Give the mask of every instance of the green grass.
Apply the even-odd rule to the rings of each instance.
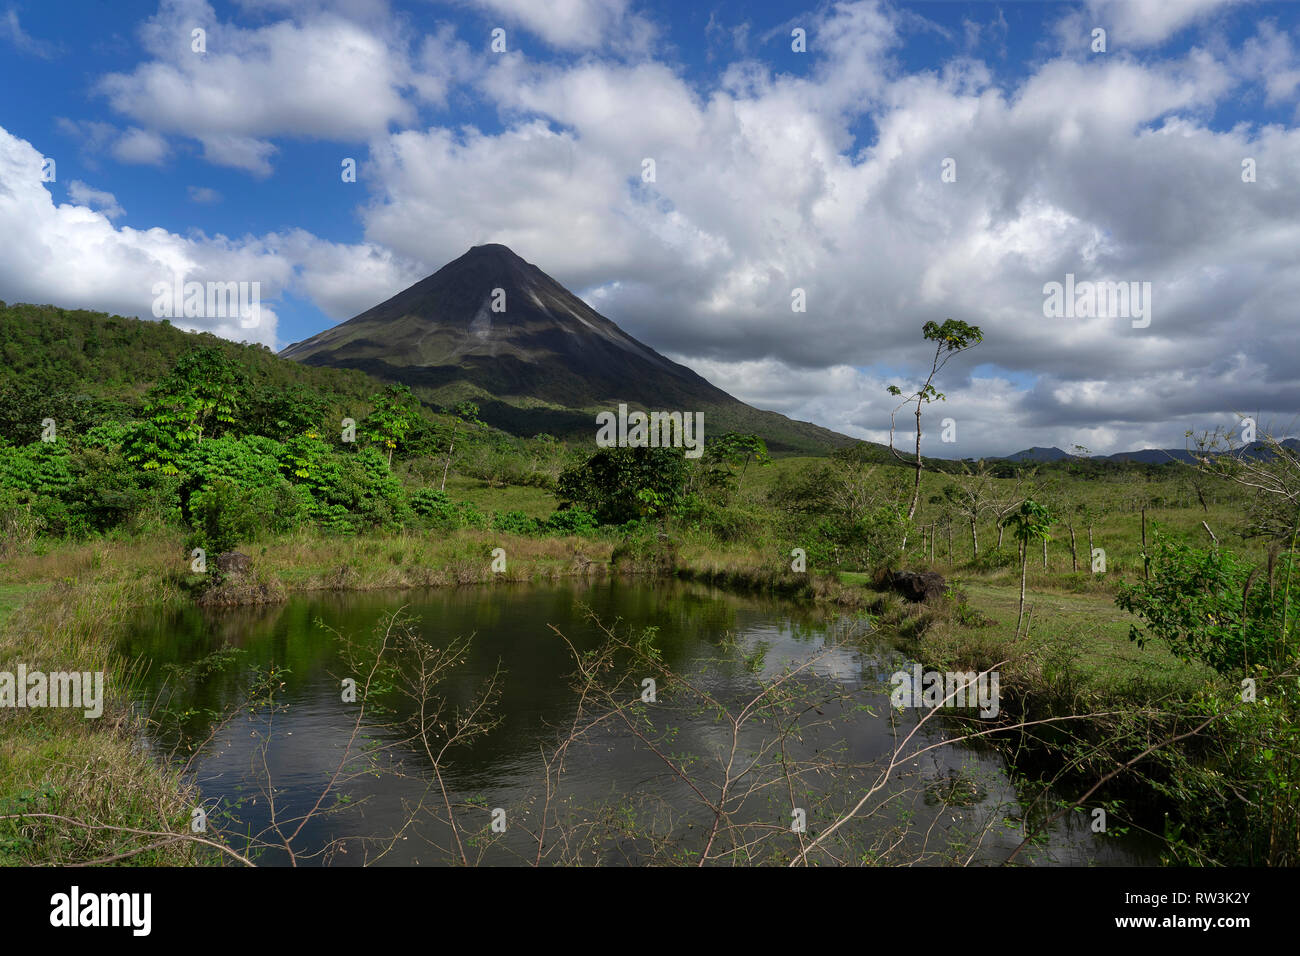
[[[0,625],[4,625],[21,604],[43,591],[49,585],[38,583],[25,583],[21,584],[0,585]]]
[[[503,512],[520,511],[531,517],[546,518],[555,511],[558,503],[554,495],[546,489],[530,486],[493,486],[479,479],[453,475],[448,477],[445,490],[453,500],[468,501],[484,512],[498,511]]]
[[[1170,686],[1199,684],[1210,677],[1209,670],[1182,662],[1154,641],[1141,648],[1129,638],[1131,625],[1140,623],[1137,618],[1117,607],[1108,596],[1039,589],[1026,594],[1026,614],[1030,622],[1029,636],[1021,642],[1047,651],[1059,661],[1069,660],[1077,673],[1089,685],[1117,687],[1145,683]],[[967,594],[971,605],[995,621],[1002,633],[1014,633],[1019,601],[1018,586],[994,585],[958,577],[953,580]]]

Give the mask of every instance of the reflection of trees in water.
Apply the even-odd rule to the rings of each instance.
[[[556,588],[512,605],[507,587],[490,594],[443,592],[421,607],[421,618],[383,613],[384,596],[296,600],[285,606],[197,620],[204,633],[191,645],[209,649],[234,631],[242,638],[238,666],[211,670],[194,683],[188,709],[212,713],[187,722],[184,755],[227,743],[248,759],[240,786],[221,781],[228,802],[214,808],[209,829],[241,854],[268,862],[579,863],[957,863],[1004,854],[1016,798],[996,758],[986,759],[979,779],[936,758],[958,746],[964,731],[936,718],[883,714],[879,685],[846,680],[841,657],[859,651],[864,622],[771,621],[762,599],[735,599],[699,586],[637,587],[618,582],[585,589]],[[357,700],[316,725],[285,724],[303,705],[328,712],[319,684],[335,688],[346,674],[357,680]],[[319,622],[326,614],[339,622],[337,639],[322,639]],[[315,728],[291,741],[281,735],[289,726]],[[310,753],[310,775],[289,757]],[[643,700],[648,676],[656,681],[654,702]],[[506,830],[492,829],[497,809],[505,812]],[[487,623],[481,635],[452,630]],[[870,676],[881,661],[860,661]],[[774,645],[758,633],[790,638]]]

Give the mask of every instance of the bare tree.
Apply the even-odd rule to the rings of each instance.
[[[925,340],[937,343],[932,366],[922,386],[915,392],[907,396],[891,413],[889,448],[896,459],[909,463],[914,469],[913,487],[906,517],[909,523],[914,517],[919,500],[921,473],[923,469],[921,416],[924,405],[937,400],[945,400],[945,396],[934,387],[935,378],[953,356],[976,346],[984,339],[980,328],[958,320],[948,319],[941,325],[931,321],[924,324],[922,331]],[[895,418],[898,411],[915,402],[915,437],[914,458],[909,462],[894,447]],[[887,390],[895,397],[903,396],[902,389],[891,384]],[[906,536],[901,546],[906,547]]]

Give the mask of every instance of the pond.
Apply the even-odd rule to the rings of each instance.
[[[143,616],[130,630],[123,651],[142,665],[136,704],[154,719],[148,745],[183,763],[201,791],[207,830],[264,864],[361,865],[698,863],[783,863],[820,837],[808,859],[819,864],[874,862],[895,865],[998,864],[1011,855],[1043,812],[1029,812],[997,750],[970,742],[940,743],[960,735],[962,726],[938,715],[917,727],[926,710],[890,708],[888,675],[911,664],[872,633],[865,619],[833,619],[800,606],[681,582],[614,579],[597,583],[297,595],[281,606]],[[1158,862],[1153,845],[1134,834],[1095,834],[1077,811],[1050,825],[1016,861],[1041,865],[1146,865]],[[825,829],[870,793],[855,815],[829,835]],[[589,681],[575,678],[581,660],[592,670]],[[447,747],[458,726],[468,739]]]

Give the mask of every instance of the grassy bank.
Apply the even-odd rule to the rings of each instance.
[[[304,591],[420,588],[601,578],[613,574],[664,575],[825,605],[828,610],[871,613],[881,629],[928,666],[957,669],[989,667],[1000,661],[1007,719],[1030,719],[1123,709],[1132,713],[1158,709],[1162,700],[1189,700],[1215,683],[1210,671],[1181,663],[1161,648],[1139,650],[1127,637],[1133,618],[1115,607],[1108,588],[1080,592],[1041,581],[1031,590],[1032,624],[1025,635],[1014,637],[1018,593],[1004,569],[945,568],[958,590],[953,598],[936,605],[914,605],[872,588],[867,574],[793,574],[781,552],[689,534],[673,537],[525,537],[466,527],[452,532],[337,537],[304,531],[277,536],[245,549],[253,561],[252,577],[282,596]],[[0,712],[0,798],[7,813],[54,814],[0,827],[0,863],[89,860],[185,865],[213,857],[193,844],[139,833],[184,833],[197,796],[171,764],[140,751],[142,724],[127,711],[133,670],[143,664],[118,658],[115,648],[132,614],[192,600],[203,578],[192,573],[180,533],[60,545],[8,559],[0,568],[0,662],[10,671],[18,661],[48,670],[104,670],[107,680],[105,713],[99,720],[53,709]],[[1075,740],[1112,740],[1083,761],[1061,749],[1053,774],[1065,768],[1080,778],[1122,755],[1128,739],[1108,717],[1073,727]],[[1062,737],[1047,734],[1020,743],[1021,751],[1065,746]],[[493,551],[504,551],[505,570],[493,570]],[[150,843],[160,844],[146,852],[120,856]]]
[[[126,707],[133,664],[118,657],[114,648],[124,620],[137,608],[179,600],[179,595],[162,583],[161,563],[146,544],[123,546],[77,546],[6,563],[0,591],[0,668],[12,672],[20,662],[30,670],[104,672],[104,708],[99,718],[86,718],[83,710],[0,708],[0,833],[0,863],[7,865],[81,861],[115,862],[124,852],[136,864],[185,864],[196,862],[195,844],[167,836],[185,831],[196,796],[177,772],[140,749],[141,722]]]
[[[10,557],[0,565],[0,669],[104,672],[104,714],[88,720],[80,710],[0,708],[0,851],[0,865],[95,861],[149,865],[185,865],[213,857],[191,841],[167,837],[186,832],[198,795],[171,762],[146,753],[140,746],[145,723],[129,709],[132,679],[145,662],[123,660],[115,650],[133,614],[192,601],[205,578],[192,573],[180,533],[58,544]],[[601,578],[610,574],[672,574],[683,558],[654,539],[644,547],[630,547],[604,538],[534,538],[461,528],[446,535],[398,534],[345,538],[302,532],[273,538],[247,550],[254,562],[251,577],[281,595],[304,591],[418,588]],[[724,583],[727,565],[720,555],[699,567],[700,577]],[[729,569],[757,587],[760,577],[735,563]],[[504,550],[505,570],[493,570],[493,549]],[[702,559],[702,549],[695,548],[685,560]]]

